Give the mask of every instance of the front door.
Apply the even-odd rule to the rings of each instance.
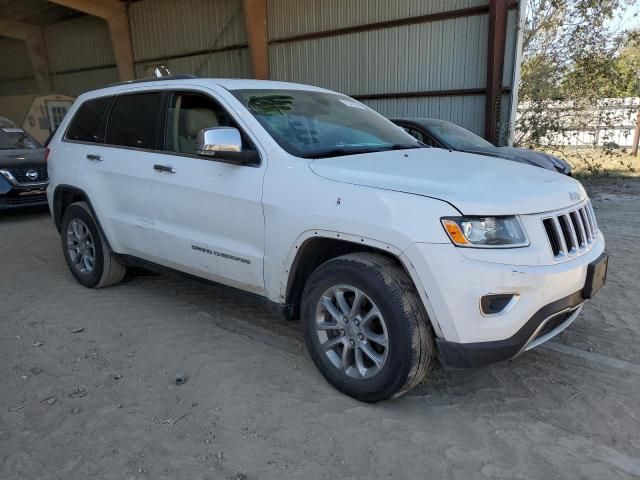
[[[174,92],[169,99],[165,136],[165,155],[160,159],[162,170],[154,172],[152,184],[154,202],[156,239],[160,255],[166,265],[198,276],[260,294],[264,292],[263,269],[264,241],[264,218],[261,200],[265,161],[256,166],[241,166],[203,158],[196,155],[196,138],[199,131],[205,128],[223,126],[240,127],[221,103],[207,94],[196,92]],[[256,148],[243,132],[243,148]]]

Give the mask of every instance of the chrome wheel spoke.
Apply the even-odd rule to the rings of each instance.
[[[367,370],[364,364],[363,354],[362,349],[358,348],[355,353],[355,361],[357,370],[360,376],[362,377],[366,376],[366,372]]]
[[[332,339],[331,339],[326,342],[322,344],[323,349],[326,351],[334,349],[337,346],[345,343],[344,339],[341,337],[336,337]]]
[[[349,360],[349,354],[352,348],[351,347],[348,342],[344,342],[343,345],[344,345],[342,350],[341,361],[342,362],[341,366],[342,370],[346,372],[350,367]]]
[[[322,299],[322,305],[333,319],[337,322],[341,321],[343,317],[339,310],[335,307],[330,298],[324,296]]]
[[[350,316],[355,317],[359,314],[363,303],[366,299],[366,296],[359,290],[354,291],[354,297],[350,311]]]
[[[322,322],[317,324],[317,329],[320,330],[330,331],[339,329],[338,323],[336,322]]]
[[[368,325],[370,321],[381,317],[380,313],[377,307],[373,306],[366,315],[362,318],[361,323],[363,327]]]
[[[388,346],[388,339],[386,333],[379,334],[365,328],[363,330],[363,334],[366,339],[381,346],[386,347]]]
[[[374,351],[368,343],[362,343],[359,348],[375,365],[376,367],[380,368],[384,362],[384,357]]]
[[[69,224],[67,232],[67,248],[71,262],[76,270],[81,273],[86,274],[91,273],[95,267],[95,245],[90,231],[87,225],[81,219],[74,218]]]
[[[335,291],[335,297],[338,305],[343,315],[341,316],[349,315],[351,312],[351,307],[347,301],[344,289],[336,288]]]

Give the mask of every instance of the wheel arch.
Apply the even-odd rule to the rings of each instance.
[[[82,201],[86,202],[100,233],[106,242],[110,249],[111,247],[110,243],[101,225],[95,210],[87,193],[83,190],[74,186],[61,184],[57,186],[53,195],[53,206],[52,211],[53,221],[59,233],[61,231],[62,219],[65,211],[68,206],[74,203]]]
[[[298,318],[300,313],[300,301],[305,284],[312,272],[322,264],[334,258],[351,253],[368,252],[380,254],[389,258],[399,265],[412,282],[418,294],[423,301],[428,303],[425,293],[416,281],[416,271],[405,263],[406,258],[402,256],[402,250],[392,245],[364,237],[341,233],[318,230],[312,230],[300,236],[293,247],[285,274],[286,279],[282,283],[283,289],[280,297],[284,301],[287,318]],[[425,305],[432,325],[437,333],[440,329],[432,318],[433,310],[430,305]]]

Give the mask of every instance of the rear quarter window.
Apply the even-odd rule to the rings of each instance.
[[[104,143],[106,128],[108,111],[114,97],[105,97],[97,99],[85,101],[79,108],[74,116],[66,133],[65,138],[69,140],[96,143]]]

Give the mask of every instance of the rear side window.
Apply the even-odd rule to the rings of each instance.
[[[105,97],[84,102],[79,108],[70,124],[66,134],[66,139],[71,140],[95,143],[104,143],[108,109],[114,97]]]
[[[109,116],[105,144],[150,149],[156,149],[158,144],[159,130],[162,115],[163,95],[160,91],[145,93],[124,95],[117,97],[114,105]]]

